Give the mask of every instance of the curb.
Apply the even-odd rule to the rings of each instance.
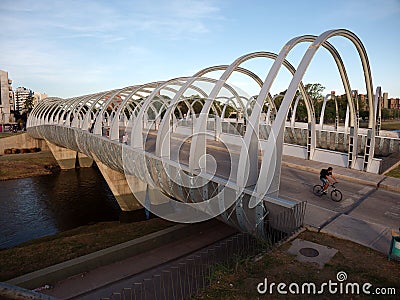
[[[390,191],[396,192],[400,192],[400,179],[392,177],[385,177],[385,179],[384,179],[380,182],[379,187],[380,188]]]
[[[377,182],[363,179],[352,176],[341,174],[335,171],[334,176],[340,179],[357,183],[365,185],[373,186],[377,188],[379,187],[385,189],[389,189],[389,186],[381,185]],[[320,170],[318,167],[318,169],[313,167],[300,165],[295,163],[292,163],[282,160],[282,165],[291,168],[305,171],[314,173],[319,174]],[[381,180],[385,179],[384,175]]]
[[[7,281],[6,283],[28,289],[33,289],[43,285],[49,282],[56,282],[80,273],[86,272],[99,267],[107,265],[150,250],[154,248],[176,240],[182,236],[186,236],[213,225],[214,221],[195,224],[191,224],[187,225],[183,224],[176,225],[151,234],[104,249],[79,257],[20,276]]]

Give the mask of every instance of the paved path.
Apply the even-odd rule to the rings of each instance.
[[[327,196],[317,197],[312,192],[313,185],[319,183],[319,170],[327,165],[318,162],[306,161],[291,157],[285,157],[283,165],[280,192],[281,197],[293,200],[303,200],[307,201],[305,221],[305,226],[312,230],[317,230],[341,238],[353,241],[388,255],[391,239],[391,231],[400,229],[400,180],[379,175],[362,172],[334,166],[334,174],[339,181],[338,188],[343,192],[343,200],[338,203],[332,201]]]
[[[134,281],[133,276],[140,274],[144,274],[154,268],[162,268],[166,263],[187,255],[236,233],[237,231],[225,224],[215,220],[210,220],[208,227],[202,225],[201,230],[187,236],[182,236],[173,241],[166,244],[117,262],[100,267],[90,271],[67,278],[54,284],[53,289],[41,291],[43,293],[61,299],[98,299],[112,294],[112,292],[121,290],[125,287],[129,287]]]

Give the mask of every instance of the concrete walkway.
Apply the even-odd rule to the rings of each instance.
[[[388,177],[384,175],[373,174],[332,165],[335,176],[339,182],[342,181],[352,182],[365,185],[361,197],[366,197],[367,194],[379,189],[390,191],[394,193],[395,205],[391,204],[394,210],[398,211],[398,226],[394,228],[387,226],[386,220],[376,221],[371,221],[370,218],[352,212],[358,208],[350,206],[350,209],[339,212],[308,203],[306,208],[305,225],[308,229],[332,235],[339,238],[346,239],[373,249],[387,255],[389,251],[390,244],[392,237],[392,230],[399,230],[400,224],[400,179]],[[282,165],[291,168],[319,174],[320,170],[327,167],[326,163],[304,160],[296,157],[284,156]],[[388,199],[380,199],[383,206]],[[370,210],[368,214],[374,214],[374,210]],[[344,198],[342,202],[347,201]]]
[[[374,174],[352,169],[331,165],[333,167],[335,176],[339,181],[339,179],[353,182],[397,192],[400,192],[400,179],[389,177],[384,175]],[[328,167],[327,163],[312,161],[290,156],[284,156],[283,158],[282,165],[292,168],[306,171],[319,174],[320,170]]]

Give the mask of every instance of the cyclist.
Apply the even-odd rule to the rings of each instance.
[[[320,180],[322,181],[323,185],[323,189],[322,193],[325,194],[329,186],[329,183],[335,183],[337,182],[336,178],[333,175],[333,168],[331,167],[326,168],[328,169],[322,169],[320,172]],[[334,182],[329,178],[331,177],[334,181]]]

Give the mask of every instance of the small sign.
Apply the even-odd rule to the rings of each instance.
[[[392,231],[392,238],[390,246],[388,258],[389,260],[392,259],[399,260],[400,262],[400,233],[393,230]]]

